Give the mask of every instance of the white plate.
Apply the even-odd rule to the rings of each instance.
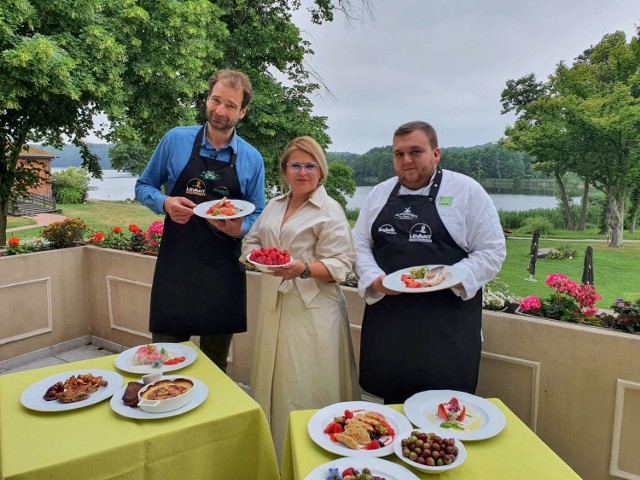
[[[465,440],[480,440],[490,438],[500,433],[506,425],[506,419],[504,415],[495,405],[483,398],[464,392],[448,390],[433,390],[417,393],[404,402],[404,410],[406,415],[416,426],[444,437]],[[437,414],[439,404],[450,401],[452,397],[456,397],[461,405],[466,407],[466,417],[462,425],[465,430],[442,428],[438,426],[444,421]]]
[[[181,408],[161,413],[153,413],[144,411],[137,407],[129,407],[124,404],[122,398],[126,389],[126,385],[121,388],[114,393],[110,403],[112,410],[118,414],[128,418],[148,420],[149,419],[156,419],[170,417],[180,415],[194,409],[202,404],[208,396],[208,388],[206,384],[189,376],[194,382],[194,395],[192,400]],[[178,374],[171,376],[163,376],[164,379],[182,378]]]
[[[305,477],[305,480],[327,480],[329,468],[337,468],[341,474],[346,468],[357,468],[361,473],[363,468],[369,468],[374,476],[379,476],[389,480],[419,480],[419,478],[404,467],[395,463],[379,458],[365,458],[343,457],[324,464],[317,467]]]
[[[403,446],[401,445],[402,439],[409,438],[412,431],[416,431],[420,433],[432,433],[432,430],[415,430],[400,433],[394,442],[394,453],[404,462],[408,465],[422,472],[432,474],[438,474],[448,470],[454,469],[461,465],[465,461],[467,454],[465,447],[459,439],[455,439],[455,445],[458,449],[458,453],[455,461],[448,465],[436,466],[430,466],[417,463],[402,455]],[[446,436],[442,438],[454,438],[450,436]]]
[[[393,409],[384,405],[362,401],[354,401],[352,402],[343,402],[330,405],[319,410],[312,416],[308,423],[308,433],[314,442],[327,451],[343,456],[366,458],[381,457],[393,453],[393,441],[399,432],[411,430],[411,424],[404,415]],[[343,416],[346,409],[350,410],[355,413],[359,411],[373,411],[384,415],[388,423],[395,430],[395,436],[382,436],[380,440],[384,442],[385,446],[374,450],[367,450],[363,448],[359,450],[353,450],[338,442],[331,441],[329,434],[325,434],[324,430],[336,417]]]
[[[257,269],[262,272],[269,272],[271,268],[282,268],[287,264],[277,265],[267,265],[258,263],[254,261],[247,257],[247,261],[253,265]],[[290,257],[290,261],[288,263],[292,262],[295,259],[291,258]]]
[[[194,213],[202,218],[224,220],[238,218],[246,216],[252,213],[255,209],[255,205],[248,201],[227,199],[236,208],[241,210],[238,214],[229,216],[224,215],[214,216],[206,213],[211,206],[220,202],[220,200],[209,201],[198,204],[194,209]]]
[[[31,385],[24,390],[20,399],[21,404],[28,409],[45,412],[55,412],[72,410],[84,407],[98,403],[112,396],[123,384],[123,379],[121,375],[113,371],[97,369],[80,369],[77,370],[65,372],[50,376]],[[98,388],[96,392],[92,393],[87,399],[71,403],[63,403],[58,400],[46,401],[43,397],[47,390],[52,386],[58,382],[64,382],[73,375],[89,374],[90,373],[95,377],[100,376],[107,381],[107,386]]]
[[[390,274],[383,278],[383,286],[391,290],[406,293],[420,293],[437,291],[450,288],[459,283],[466,277],[466,272],[460,268],[455,266],[445,266],[446,274],[445,279],[439,284],[433,287],[415,288],[408,288],[401,279],[401,275],[409,274],[411,269],[424,267],[424,265],[411,267],[399,270]],[[442,265],[425,265],[430,269],[437,267]]]
[[[173,365],[164,365],[159,368],[154,368],[150,365],[133,365],[132,362],[136,352],[142,345],[131,348],[119,354],[115,360],[115,366],[121,370],[132,373],[147,374],[157,372],[165,372],[177,370],[192,364],[196,359],[198,354],[192,347],[176,343],[153,343],[153,345],[164,348],[169,352],[171,357],[186,357],[183,362]]]

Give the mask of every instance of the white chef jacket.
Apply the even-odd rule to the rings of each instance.
[[[443,176],[436,203],[437,210],[444,225],[455,242],[467,253],[468,257],[454,265],[465,271],[466,277],[461,283],[461,287],[452,288],[453,292],[464,300],[472,299],[482,286],[497,275],[506,256],[506,246],[504,236],[497,211],[490,197],[479,183],[465,175],[443,169]],[[370,288],[376,278],[386,273],[377,265],[372,251],[373,243],[371,232],[373,223],[386,203],[390,193],[398,181],[398,177],[392,177],[374,187],[367,197],[360,211],[353,233],[356,250],[355,272],[358,279],[358,291],[368,304],[372,304],[380,300],[385,295]],[[435,171],[429,183],[424,189],[410,190],[402,185],[399,190],[398,195],[428,195],[435,176]]]

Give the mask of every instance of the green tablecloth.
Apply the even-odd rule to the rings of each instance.
[[[507,423],[504,429],[498,436],[485,440],[464,442],[467,452],[467,459],[460,467],[438,475],[439,480],[453,479],[462,480],[547,480],[581,479],[580,477],[498,399],[490,399],[505,415]],[[303,480],[315,467],[340,457],[322,449],[311,440],[307,431],[307,423],[316,410],[293,411],[290,416],[282,463],[282,480]],[[412,469],[393,454],[383,458],[405,466],[420,478],[433,480],[434,476]],[[403,412],[402,406],[393,406],[396,410]]]
[[[193,377],[206,383],[210,392],[203,404],[193,410],[174,417],[150,420],[130,419],[117,414],[110,407],[109,400],[87,407],[65,412],[38,412],[26,409],[20,403],[21,392],[30,385],[51,375],[76,369],[102,369],[118,371],[126,382],[140,379],[139,375],[119,371],[114,365],[115,356],[105,357],[0,376],[0,478],[8,480],[72,479],[120,479],[124,480],[153,479],[208,480],[253,479],[270,480],[279,478],[276,456],[265,415],[259,406],[192,344],[187,343],[198,351],[198,358],[193,364],[172,373]]]

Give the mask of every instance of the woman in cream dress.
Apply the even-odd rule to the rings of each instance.
[[[321,182],[328,174],[328,166],[321,148],[313,138],[303,136],[292,140],[287,146],[280,163],[281,177],[289,186],[289,192],[271,200],[246,237],[242,260],[246,259],[254,249],[273,247],[290,252],[291,260],[284,268],[277,268],[261,275],[260,305],[251,379],[251,394],[262,406],[269,419],[278,457],[281,458],[289,412],[293,410],[320,408],[336,402],[359,399],[360,395],[345,301],[339,285],[352,271],[355,254],[350,228],[341,206],[328,195]]]

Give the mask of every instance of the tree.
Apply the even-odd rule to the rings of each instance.
[[[622,247],[624,219],[627,197],[640,168],[640,73],[640,44],[637,37],[633,37],[628,44],[623,31],[604,36],[600,43],[584,51],[569,68],[561,61],[547,83],[537,84],[533,76],[524,77],[517,82],[509,81],[502,97],[504,112],[514,110],[518,116],[514,126],[505,129],[506,141],[537,157],[537,162],[547,165],[557,176],[563,171],[574,172],[583,179],[586,186],[590,183],[605,193],[607,200],[608,224],[611,231],[610,247]]]
[[[352,177],[353,170],[344,163],[340,161],[335,161],[329,164],[329,174],[326,180],[325,185],[327,193],[341,205],[346,210],[347,200],[346,198],[354,195],[356,188],[356,183]]]
[[[83,140],[93,128],[93,116],[104,113],[112,130],[101,129],[98,135],[113,143],[137,141],[152,149],[164,133],[174,126],[196,123],[203,108],[208,77],[221,67],[239,68],[250,75],[257,92],[251,112],[242,124],[242,134],[264,153],[273,184],[275,160],[285,143],[298,134],[311,134],[323,145],[329,144],[324,119],[311,115],[311,103],[306,96],[319,87],[310,81],[304,65],[304,56],[312,53],[291,20],[291,12],[301,6],[298,0],[79,0],[4,0],[0,6],[0,217],[0,245],[5,244],[8,201],[39,181],[31,165],[19,166],[17,160],[21,147],[29,142],[42,142],[61,149],[65,139],[80,147],[84,165],[96,178],[101,176],[98,158],[92,154]],[[309,10],[313,20],[319,23],[332,20],[334,11],[341,10],[350,16],[358,3],[368,10],[368,1],[315,0]],[[288,76],[291,85],[285,86],[276,80],[271,71],[279,71]]]
[[[127,142],[123,142],[116,145],[111,148],[108,153],[111,165],[115,169],[119,171],[125,171],[130,173],[135,176],[139,176],[144,170],[152,154],[152,150],[144,145],[138,140]]]
[[[90,179],[89,175],[86,169],[82,168],[69,167],[69,168],[56,172],[51,175],[52,179],[52,191],[58,202],[76,204],[86,201],[89,187]]]

